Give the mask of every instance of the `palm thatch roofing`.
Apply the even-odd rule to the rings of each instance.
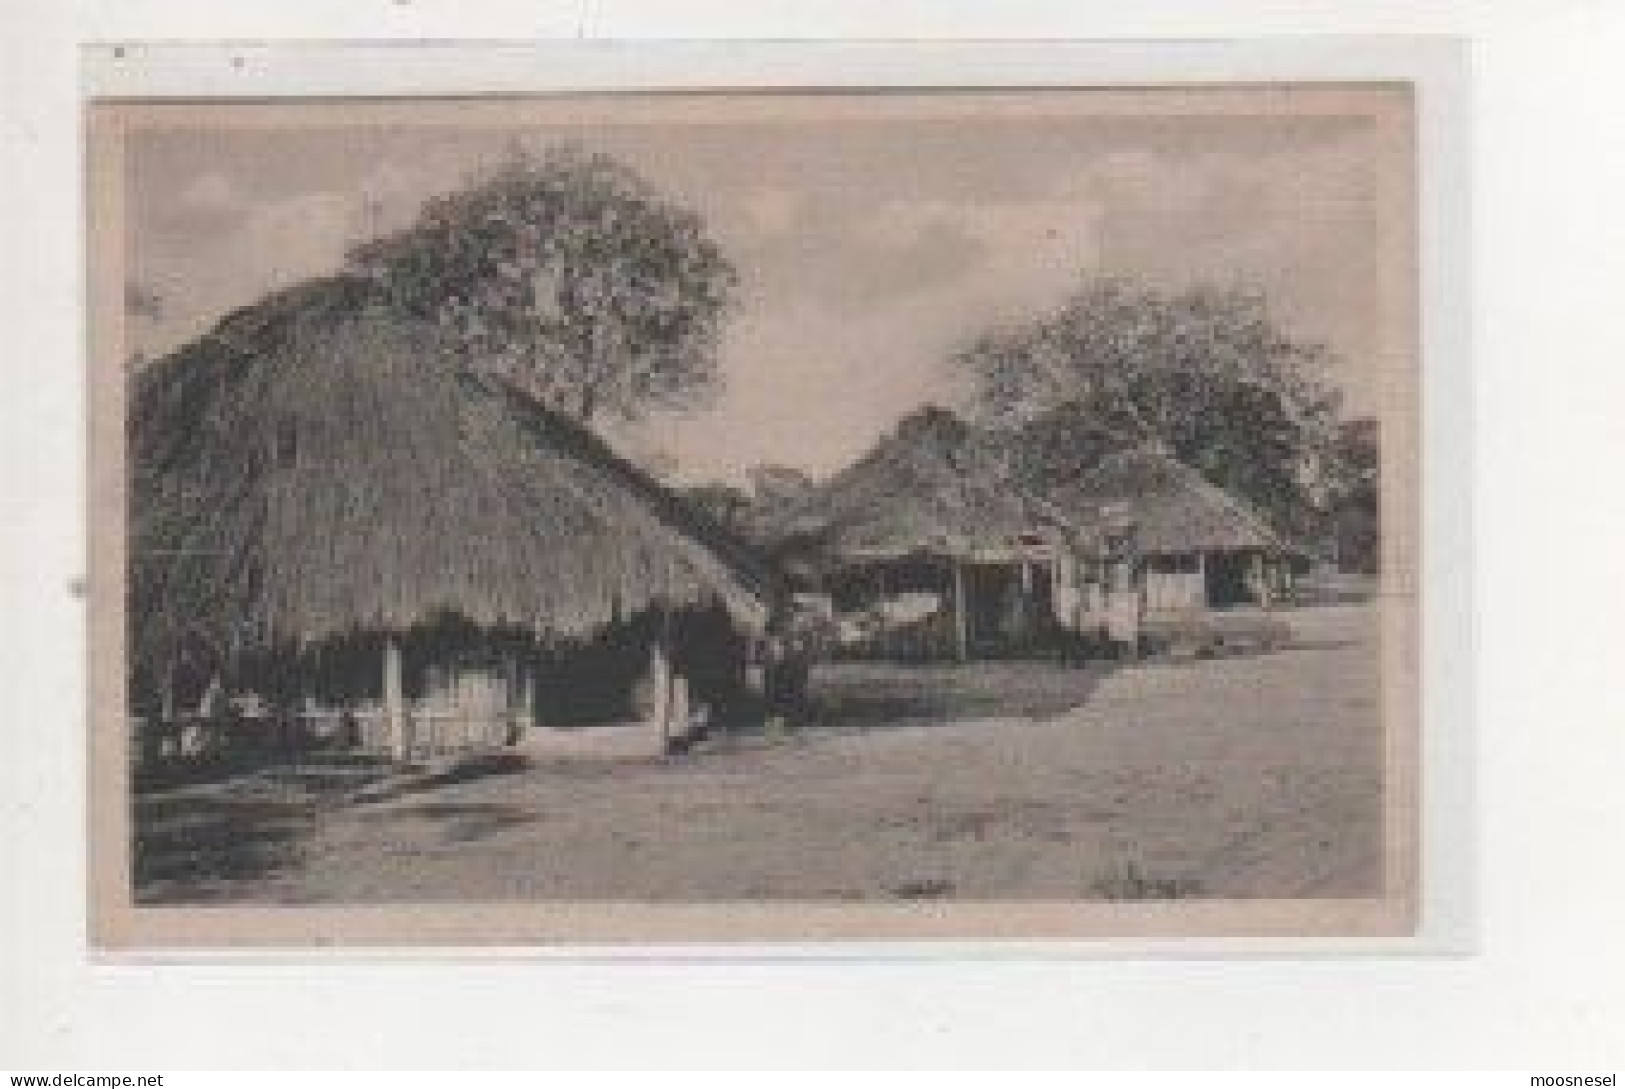
[[[1075,483],[1052,491],[1049,498],[1064,510],[1083,512],[1107,522],[1126,520],[1135,526],[1137,547],[1145,554],[1160,554],[1255,550],[1293,553],[1297,551],[1275,532],[1261,514],[1248,503],[1205,479],[1201,474],[1155,444],[1142,444],[1108,454]]]
[[[774,591],[770,577],[745,550],[576,424],[461,364],[435,328],[371,304],[362,283],[339,277],[304,285],[224,318],[212,332],[144,370],[136,378],[129,412],[131,633],[137,653],[186,637],[217,647],[304,645],[347,634],[408,630],[448,615],[486,629],[522,631],[544,641],[582,639],[652,608],[721,603],[743,627],[762,626]]]
[[[867,454],[816,489],[806,502],[783,519],[784,530],[805,534],[816,531],[836,556],[882,558],[918,553],[963,557],[1008,550],[1047,530],[1077,537],[1086,534],[1081,523],[1063,516],[1049,504],[1013,485],[1000,463],[990,437],[942,408],[927,406],[906,417]]]

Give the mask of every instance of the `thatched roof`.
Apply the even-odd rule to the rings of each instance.
[[[1138,548],[1149,555],[1251,549],[1294,551],[1250,504],[1220,488],[1158,446],[1147,444],[1110,453],[1076,483],[1056,490],[1050,497],[1060,508],[1111,521],[1122,518],[1134,524]]]
[[[865,456],[820,486],[805,504],[784,517],[786,530],[803,534],[818,531],[834,554],[848,556],[895,556],[919,552],[957,556],[1006,549],[1035,533],[1052,529],[1078,536],[1083,531],[1044,502],[1014,486],[994,454],[990,438],[946,410],[926,406],[905,418]]]
[[[132,635],[138,649],[187,629],[215,646],[305,644],[359,631],[403,631],[449,614],[484,628],[526,630],[543,640],[581,638],[651,608],[720,602],[747,626],[764,623],[771,587],[750,555],[578,425],[458,364],[435,328],[366,303],[363,286],[338,278],[309,284],[228,317],[210,334],[138,374],[130,410]]]

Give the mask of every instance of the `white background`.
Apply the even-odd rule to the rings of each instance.
[[[7,385],[0,401],[0,576],[0,693],[0,1068],[174,1070],[179,1068],[602,1065],[979,1065],[1617,1068],[1625,1056],[1625,946],[1616,929],[1625,888],[1621,771],[1625,771],[1625,669],[1616,666],[1625,582],[1611,574],[1625,531],[1625,396],[1625,122],[1625,8],[1604,2],[1364,3],[956,3],[672,4],[350,0],[245,4],[23,1],[0,13],[0,353]],[[1430,407],[1451,425],[1429,473],[1452,510],[1473,495],[1471,549],[1459,533],[1432,542],[1439,570],[1473,569],[1477,659],[1444,658],[1474,689],[1446,711],[1473,719],[1477,791],[1476,953],[1460,957],[1069,960],[868,958],[789,963],[349,960],[172,964],[95,962],[83,952],[82,614],[70,587],[83,570],[78,48],[83,40],[261,38],[731,37],[1188,38],[1331,33],[1444,33],[1470,36],[1475,85],[1471,134],[1473,341],[1471,372],[1433,390],[1456,403]]]

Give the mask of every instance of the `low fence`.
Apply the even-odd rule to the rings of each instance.
[[[276,715],[187,715],[166,719],[134,717],[130,724],[132,769],[141,773],[220,765],[233,766],[293,763],[324,755],[398,757],[389,724],[381,708],[364,708],[351,711],[312,710]],[[454,710],[415,709],[405,717],[405,759],[412,761],[497,749],[515,744],[530,725],[526,716],[516,714],[497,717],[472,715]]]

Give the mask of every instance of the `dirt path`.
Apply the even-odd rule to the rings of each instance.
[[[901,716],[902,726],[812,728],[774,746],[752,739],[736,749],[661,764],[531,766],[367,804],[328,807],[305,824],[283,864],[215,890],[228,898],[351,902],[508,899],[670,899],[931,897],[1314,896],[1374,892],[1380,879],[1380,762],[1374,613],[1364,606],[1289,612],[1296,645],[1269,655],[1178,664],[1142,664],[1101,676],[1044,665],[981,666],[960,685],[1005,684],[1022,714],[982,717],[987,700],[966,698],[930,717]],[[846,677],[832,666],[827,691],[876,691],[877,675]],[[934,693],[928,674],[894,670],[890,698],[913,682]],[[1070,693],[1083,704],[1059,713],[1049,703]]]

